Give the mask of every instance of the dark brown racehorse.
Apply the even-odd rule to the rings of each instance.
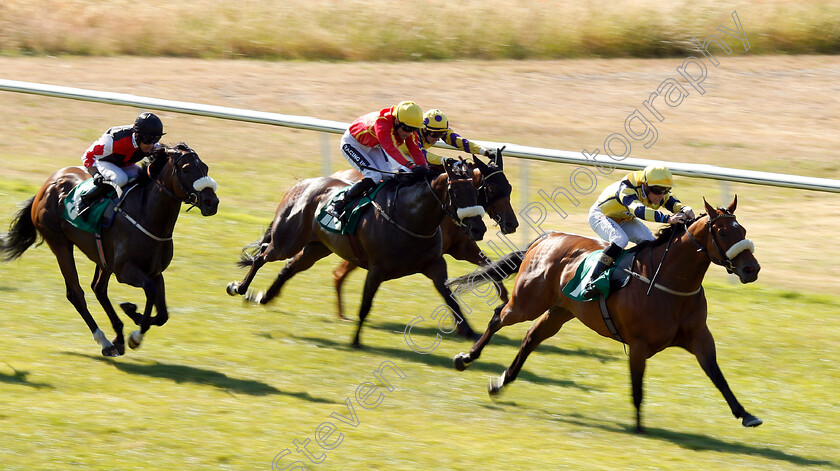
[[[308,269],[317,261],[333,253],[368,270],[359,315],[359,323],[352,345],[358,347],[362,325],[372,306],[373,297],[382,282],[421,272],[433,281],[435,287],[458,317],[458,333],[473,339],[474,333],[461,314],[460,307],[445,284],[447,269],[441,251],[440,223],[447,214],[461,219],[473,239],[480,240],[486,231],[482,218],[484,211],[478,204],[478,193],[463,161],[446,162],[445,172],[430,182],[424,179],[393,192],[382,191],[376,195],[374,208],[368,208],[362,216],[353,237],[324,230],[315,219],[319,211],[346,182],[330,177],[313,178],[299,182],[286,193],[277,210],[275,218],[262,239],[247,247],[258,246],[256,253],[243,255],[238,265],[251,268],[242,281],[228,283],[227,292],[232,295],[249,293],[245,299],[264,304],[278,295],[284,283],[298,272]],[[290,259],[267,291],[256,295],[247,291],[257,272],[266,262]]]
[[[503,235],[515,232],[519,224],[515,212],[511,206],[510,197],[512,188],[503,171],[503,165],[501,151],[491,158],[489,166],[474,155],[475,167],[473,171],[474,183],[479,189],[479,203],[499,226]],[[458,260],[464,260],[480,266],[492,263],[465,230],[451,218],[444,218],[441,223],[442,251]],[[347,319],[343,314],[342,299],[342,286],[349,273],[359,267],[344,259],[333,273],[337,300],[338,318]],[[333,177],[351,181],[361,180],[361,173],[351,169],[335,173]],[[502,283],[495,283],[500,299],[504,304],[508,299],[507,291]]]
[[[190,147],[182,143],[172,147],[162,147],[157,150],[149,167],[151,178],[128,192],[111,226],[102,230],[100,247],[94,235],[76,228],[62,218],[63,200],[76,185],[90,176],[80,167],[63,168],[52,175],[36,195],[25,203],[11,224],[10,231],[0,239],[4,260],[10,261],[20,257],[37,239],[39,233],[54,253],[65,281],[67,297],[85,321],[105,356],[117,356],[125,353],[123,326],[108,297],[107,290],[111,275],[115,274],[118,281],[145,290],[146,303],[143,315],[138,314],[132,303],[122,303],[123,309],[140,328],[129,336],[129,346],[138,348],[143,336],[152,324],[162,326],[168,319],[162,272],[168,267],[173,255],[172,236],[182,202],[198,206],[203,216],[210,216],[216,213],[219,201],[215,191],[216,183],[208,175],[208,167]],[[88,309],[74,261],[74,246],[79,248],[96,266],[91,288],[108,316],[117,335],[112,343],[99,328]],[[152,306],[156,308],[157,315],[151,316]]]
[[[643,376],[647,359],[667,347],[679,346],[694,354],[703,369],[723,395],[733,413],[747,427],[759,426],[762,421],[747,412],[735,398],[717,364],[714,340],[706,324],[707,305],[702,283],[711,261],[738,275],[742,284],[756,281],[760,267],[752,253],[752,242],[745,238],[746,231],[735,219],[736,198],[728,208],[715,209],[704,201],[708,214],[686,225],[666,226],[656,240],[641,246],[632,270],[650,281],[668,246],[665,242],[674,237],[650,296],[646,295],[650,284],[634,277],[627,286],[609,296],[606,303],[618,333],[628,345],[633,397],[636,413],[636,430],[642,433],[641,412]],[[613,338],[600,311],[598,301],[578,302],[564,295],[561,288],[574,276],[577,265],[590,253],[607,245],[591,238],[561,233],[553,233],[535,240],[527,250],[512,253],[490,266],[452,281],[448,285],[461,285],[479,280],[484,276],[501,278],[519,270],[509,303],[496,309],[486,331],[467,354],[455,355],[454,364],[461,371],[477,358],[494,333],[504,326],[539,318],[529,330],[513,363],[500,378],[491,380],[489,393],[498,394],[503,386],[515,380],[527,357],[542,341],[556,334],[565,323],[575,317],[602,336]]]

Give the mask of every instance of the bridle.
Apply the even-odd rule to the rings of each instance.
[[[459,207],[455,204],[456,200],[454,196],[453,184],[469,183],[472,188],[473,183],[473,179],[466,176],[462,178],[451,179],[447,172],[447,190],[446,203],[441,201],[428,179],[424,179],[429,189],[443,211],[448,216],[460,227],[467,227],[463,220],[467,218],[476,216],[481,217],[484,215],[484,205],[471,206],[463,208]],[[455,207],[455,211],[451,210]]]
[[[175,192],[171,191],[160,182],[160,178],[155,179],[155,182],[166,194],[179,201],[191,205],[187,210],[188,211],[199,204],[199,193],[204,189],[209,187],[215,191],[217,184],[205,171],[203,176],[192,183],[192,191],[188,190],[181,180],[178,163],[185,157],[190,156],[198,163],[199,159],[197,153],[190,148],[187,152],[183,152],[176,156],[169,155],[172,179],[176,183],[178,191],[185,196],[178,196]]]
[[[720,258],[715,257],[698,242],[686,227],[686,233],[691,241],[698,247],[697,251],[706,255],[714,264],[722,266],[731,274],[734,273],[735,266],[732,260],[739,254],[745,250],[754,251],[754,245],[752,241],[745,238],[731,246],[728,250],[724,250],[718,238],[718,234],[714,229],[713,223],[722,218],[735,218],[735,214],[725,213],[721,213],[713,217],[709,216],[706,225],[716,249],[722,257]]]

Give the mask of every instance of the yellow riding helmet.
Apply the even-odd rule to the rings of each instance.
[[[399,122],[404,124],[413,128],[421,129],[423,126],[423,113],[421,108],[413,101],[402,101],[393,107],[393,113]]]
[[[671,171],[666,166],[655,166],[651,165],[644,169],[644,182],[649,186],[659,186],[667,188],[673,188],[673,179]]]
[[[449,131],[449,123],[445,114],[440,109],[432,109],[425,112],[423,122],[426,130],[433,132]]]

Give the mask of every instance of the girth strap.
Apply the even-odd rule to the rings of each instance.
[[[614,338],[621,342],[627,344],[618,332],[616,327],[612,320],[607,307],[606,302],[606,298],[603,294],[599,294],[599,305],[602,317],[604,321],[606,326]]]

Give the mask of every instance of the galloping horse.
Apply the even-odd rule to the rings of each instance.
[[[510,202],[511,186],[503,172],[503,165],[501,151],[491,158],[489,166],[474,155],[475,166],[473,170],[474,182],[478,187],[479,195],[479,203],[487,212],[491,219],[497,222],[503,234],[509,234],[515,232],[519,224]],[[444,218],[441,223],[442,253],[451,255],[458,260],[465,260],[481,267],[493,262],[484,255],[474,240],[451,218]],[[337,299],[338,317],[344,319],[342,304],[342,286],[346,278],[357,266],[344,259],[334,271],[334,283]],[[357,181],[361,179],[361,172],[351,169],[335,173],[334,177],[350,181]],[[507,302],[508,298],[507,290],[502,283],[495,283],[501,302]]]
[[[137,314],[134,304],[124,303],[120,306],[140,328],[129,335],[129,347],[138,348],[151,324],[162,326],[168,319],[162,272],[168,267],[173,255],[172,235],[182,203],[198,206],[203,216],[210,216],[216,213],[219,201],[215,192],[216,182],[207,175],[208,167],[190,147],[182,143],[172,147],[160,147],[154,154],[149,168],[151,180],[128,192],[111,226],[102,229],[100,244],[94,234],[77,229],[62,217],[64,199],[77,184],[90,177],[81,167],[66,167],[52,174],[35,196],[26,201],[11,224],[9,233],[0,238],[0,248],[6,262],[18,258],[41,236],[55,254],[66,285],[66,296],[86,322],[95,340],[101,345],[103,356],[118,356],[125,353],[123,326],[107,295],[109,278],[115,273],[118,281],[145,290],[146,303],[143,315]],[[108,316],[117,335],[112,343],[99,328],[88,309],[79,280],[73,253],[76,245],[96,266],[91,288]],[[152,305],[158,313],[151,317]]]
[[[627,286],[608,296],[606,304],[619,337],[628,345],[633,399],[636,410],[636,431],[643,432],[641,421],[642,386],[646,360],[667,347],[679,346],[694,354],[702,368],[722,394],[736,417],[742,419],[743,426],[754,427],[763,422],[747,412],[735,398],[717,364],[714,340],[706,324],[707,305],[702,282],[711,261],[738,275],[742,284],[756,281],[760,267],[752,253],[753,243],[745,238],[746,231],[735,219],[736,198],[728,208],[715,209],[704,201],[708,213],[686,225],[664,227],[656,240],[640,245],[631,270],[636,273]],[[494,333],[505,326],[540,317],[529,330],[513,363],[499,378],[493,378],[489,387],[490,395],[498,394],[503,386],[515,380],[529,354],[544,340],[556,334],[566,322],[576,317],[584,324],[602,336],[614,339],[596,302],[580,302],[563,295],[562,288],[575,274],[577,266],[588,254],[605,246],[603,242],[572,234],[552,233],[535,240],[526,251],[513,252],[491,265],[447,283],[451,286],[475,282],[486,276],[501,279],[519,271],[509,303],[497,308],[486,331],[467,354],[461,353],[454,358],[455,369],[464,370],[477,358]],[[662,260],[671,239],[669,257],[662,262],[654,296],[646,296],[655,270],[654,260]]]
[[[315,219],[318,212],[346,182],[328,176],[304,180],[295,185],[286,193],[277,210],[275,218],[262,239],[246,247],[258,246],[255,254],[244,253],[238,265],[251,268],[242,281],[228,283],[227,292],[232,295],[249,293],[245,299],[264,304],[278,295],[284,283],[298,272],[308,269],[317,261],[333,253],[368,270],[359,315],[359,323],[352,345],[359,348],[361,327],[372,306],[372,300],[382,282],[421,272],[433,281],[435,287],[458,317],[458,333],[473,339],[475,335],[461,314],[460,307],[445,284],[447,273],[446,263],[441,254],[440,223],[447,214],[461,219],[473,239],[480,240],[486,231],[482,218],[484,211],[477,203],[478,193],[464,163],[447,161],[444,166],[446,172],[430,182],[424,179],[407,187],[398,188],[395,193],[380,190],[374,201],[375,211],[368,209],[361,217],[354,237],[326,231]],[[258,270],[266,263],[290,258],[267,292],[255,295],[247,291]]]

